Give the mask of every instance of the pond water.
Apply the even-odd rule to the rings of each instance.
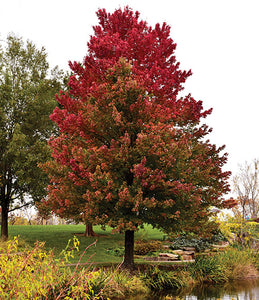
[[[232,282],[224,285],[214,285],[198,287],[189,290],[185,289],[180,290],[176,291],[170,291],[166,292],[160,294],[150,295],[146,297],[138,297],[130,298],[130,300],[172,300],[176,299],[187,300],[245,300],[259,300],[259,279],[255,280],[239,281]]]

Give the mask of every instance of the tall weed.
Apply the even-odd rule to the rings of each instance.
[[[102,291],[102,296],[108,297],[111,295],[118,298],[123,298],[134,295],[141,294],[145,294],[149,293],[149,289],[141,279],[138,275],[133,275],[126,271],[117,270],[109,269],[101,269],[93,284],[93,288],[96,287],[100,291]]]
[[[225,282],[228,280],[228,270],[220,262],[217,255],[209,257],[197,257],[194,264],[190,266],[189,267],[188,269],[191,273],[195,281],[199,282],[220,283]]]
[[[221,264],[225,266],[225,267],[228,271],[228,276],[229,280],[237,279],[255,276],[257,272],[256,267],[256,263],[257,261],[255,253],[250,249],[241,250],[236,248],[231,248],[226,251],[225,252],[220,254],[218,258],[219,259]]]
[[[101,294],[97,295],[91,286],[99,272],[90,272],[87,268],[78,270],[79,263],[73,272],[69,268],[65,267],[65,259],[55,259],[52,251],[48,252],[44,251],[44,243],[36,242],[34,249],[18,252],[18,239],[16,236],[14,240],[7,242],[5,249],[2,249],[0,257],[0,298],[3,299],[86,299],[100,299]],[[73,255],[74,250],[77,250],[78,244],[78,240],[74,238],[72,247],[66,249],[65,256],[66,260]]]
[[[257,271],[255,266],[256,258],[253,252],[249,250],[242,250],[230,247],[228,250],[217,254],[213,256],[203,257],[197,257],[195,263],[187,268],[191,273],[195,280],[199,282],[210,282],[219,283],[226,282],[230,280],[238,279],[247,277],[251,277],[257,274]]]
[[[141,278],[151,290],[155,290],[157,291],[167,289],[179,288],[188,286],[193,283],[193,280],[188,272],[184,271],[176,271],[160,270],[160,269],[156,267],[151,267],[153,268],[148,268],[141,276]]]

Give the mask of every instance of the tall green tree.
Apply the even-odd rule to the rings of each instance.
[[[1,235],[2,239],[7,239],[8,235],[8,213],[30,203],[41,199],[45,192],[47,179],[41,170],[37,167],[37,163],[46,161],[50,154],[50,151],[46,141],[55,131],[54,123],[50,120],[49,116],[53,109],[57,104],[55,98],[55,93],[60,89],[63,78],[63,73],[56,68],[50,72],[47,60],[47,54],[44,48],[39,49],[30,41],[25,42],[20,38],[14,35],[9,35],[0,50],[0,179],[0,187],[1,223]]]
[[[94,36],[90,38],[88,53],[83,64],[71,63],[73,74],[69,81],[70,93],[61,93],[58,99],[61,107],[55,109],[51,117],[60,128],[60,134],[49,142],[54,160],[47,163],[42,167],[50,175],[51,183],[46,203],[60,216],[76,215],[92,223],[108,224],[116,230],[125,234],[125,254],[124,267],[133,268],[134,232],[145,223],[151,224],[168,232],[179,230],[205,232],[211,212],[210,206],[222,207],[223,203],[222,195],[229,190],[228,182],[229,172],[223,172],[222,168],[227,158],[226,154],[220,154],[224,147],[216,147],[205,138],[212,130],[200,122],[213,110],[203,110],[202,102],[194,99],[189,95],[180,98],[179,93],[183,88],[183,84],[192,72],[180,70],[174,55],[176,45],[170,37],[170,28],[165,24],[148,27],[146,23],[138,19],[139,13],[127,8],[115,10],[111,15],[104,10],[98,10],[99,25],[94,27]]]

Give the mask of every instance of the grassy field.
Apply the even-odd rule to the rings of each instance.
[[[88,249],[81,262],[86,262],[92,254],[93,256],[90,261],[96,263],[119,263],[122,261],[122,257],[115,256],[107,252],[107,249],[112,249],[118,247],[123,247],[124,243],[124,234],[111,234],[111,229],[109,228],[104,231],[98,226],[94,226],[94,232],[100,236],[94,237],[85,237],[81,235],[85,230],[85,225],[28,225],[26,226],[14,225],[9,227],[9,233],[10,239],[15,236],[19,235],[21,240],[23,240],[31,246],[33,246],[36,241],[44,241],[46,250],[54,249],[55,256],[58,257],[62,250],[65,249],[69,239],[73,239],[73,236],[76,236],[80,242],[79,250],[76,254],[74,259],[71,259],[71,263],[76,263],[85,249],[87,247],[95,241],[97,241],[95,246],[92,246]],[[162,232],[148,225],[141,229],[135,234],[135,240],[142,239],[151,239],[162,240],[164,235]]]

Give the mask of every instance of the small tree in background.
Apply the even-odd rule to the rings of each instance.
[[[28,41],[25,46],[23,40],[13,35],[8,35],[6,42],[6,47],[0,48],[0,181],[0,201],[2,217],[1,220],[1,235],[2,239],[7,239],[8,235],[8,213],[32,203],[34,201],[38,201],[46,194],[47,176],[37,167],[37,163],[47,161],[50,157],[50,151],[46,141],[55,130],[54,123],[49,119],[49,115],[57,104],[54,98],[55,93],[61,88],[61,80],[63,75],[56,69],[52,71],[52,76],[48,76],[49,68],[47,61],[47,55],[44,48],[38,50],[34,44]]]
[[[200,125],[200,120],[210,114],[212,110],[204,111],[201,101],[196,101],[189,95],[183,98],[178,96],[191,72],[181,71],[174,55],[176,45],[170,37],[170,28],[165,24],[149,28],[145,22],[139,20],[139,12],[134,13],[128,7],[123,10],[119,9],[110,15],[104,10],[98,10],[99,26],[94,27],[95,34],[91,37],[88,47],[88,53],[83,64],[75,63],[69,64],[74,74],[69,79],[69,93],[61,93],[57,99],[62,107],[54,110],[51,119],[56,122],[60,129],[59,136],[52,138],[50,144],[54,160],[41,166],[49,175],[51,181],[48,197],[45,204],[62,217],[71,216],[85,220],[92,224],[111,225],[117,232],[125,232],[125,253],[124,266],[129,268],[133,267],[134,232],[146,222],[169,233],[175,230],[188,230],[197,232],[209,230],[208,222],[211,206],[222,207],[222,195],[229,190],[227,180],[230,174],[221,170],[226,161],[226,154],[219,155],[224,147],[217,148],[204,138],[211,130],[205,125]]]
[[[240,205],[241,206],[243,219],[245,219],[248,214],[252,218],[256,218],[258,214],[259,210],[259,168],[258,170],[259,164],[259,160],[255,159],[252,163],[245,162],[244,164],[239,166],[239,170],[238,174],[234,176],[233,181],[234,186],[234,190],[237,194]]]

